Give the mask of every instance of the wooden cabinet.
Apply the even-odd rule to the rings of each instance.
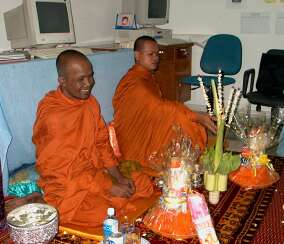
[[[190,89],[187,87],[183,87],[179,82],[182,76],[191,75],[191,61],[192,43],[183,43],[185,44],[167,45],[168,46],[163,45],[159,45],[160,62],[158,71],[157,72],[157,80],[161,88],[163,94],[165,98],[172,100],[186,101],[190,99]]]

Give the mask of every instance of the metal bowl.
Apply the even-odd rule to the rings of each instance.
[[[57,233],[58,229],[58,217],[57,210],[53,207],[46,204],[36,203],[28,204],[19,207],[10,212],[7,216],[7,220],[8,226],[10,230],[10,236],[13,241],[17,244],[45,244],[50,242],[54,237]]]

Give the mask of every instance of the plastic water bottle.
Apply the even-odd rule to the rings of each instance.
[[[115,216],[115,212],[114,208],[108,208],[107,211],[107,216],[103,223],[103,230],[104,238],[105,240],[109,240],[109,239],[114,233],[118,233],[118,221],[116,217]]]

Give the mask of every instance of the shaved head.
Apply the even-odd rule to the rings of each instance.
[[[149,36],[142,36],[138,38],[137,38],[134,44],[134,51],[142,51],[144,47],[145,42],[152,42],[157,43],[155,39]]]
[[[71,50],[66,50],[60,53],[57,58],[56,61],[56,65],[58,76],[62,76],[66,75],[66,72],[70,65],[69,64],[75,60],[83,60],[88,62],[89,63],[90,63],[87,57],[82,53],[78,51],[70,49]]]
[[[159,61],[159,48],[157,43],[155,39],[149,36],[141,36],[135,41],[134,48],[134,53],[135,63],[140,65],[142,66],[151,72],[153,72],[157,70]]]

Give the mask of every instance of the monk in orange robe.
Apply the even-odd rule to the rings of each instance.
[[[36,167],[40,176],[38,183],[44,193],[44,201],[56,207],[59,212],[61,224],[69,223],[82,226],[95,227],[101,225],[106,215],[108,207],[114,207],[119,215],[123,208],[123,215],[128,211],[135,209],[131,202],[135,198],[152,196],[153,188],[148,176],[138,172],[133,172],[130,179],[123,176],[118,169],[118,163],[110,146],[108,132],[104,121],[101,115],[98,102],[91,94],[91,90],[95,82],[93,76],[93,67],[85,55],[73,50],[68,50],[61,53],[57,59],[57,65],[59,86],[57,90],[51,91],[40,101],[33,130],[33,141],[36,147]]]
[[[131,160],[137,160],[141,162],[143,166],[151,168],[148,158],[154,153],[159,151],[170,142],[174,132],[172,128],[174,125],[178,125],[182,128],[183,132],[191,138],[193,145],[199,145],[200,149],[204,149],[207,138],[205,127],[215,133],[216,131],[216,126],[209,116],[204,113],[197,113],[192,111],[187,107],[181,103],[164,99],[156,80],[154,71],[158,68],[159,59],[157,42],[152,38],[148,36],[142,36],[136,40],[134,46],[135,64],[121,80],[117,87],[113,98],[114,116],[114,124],[119,145],[123,158]]]

